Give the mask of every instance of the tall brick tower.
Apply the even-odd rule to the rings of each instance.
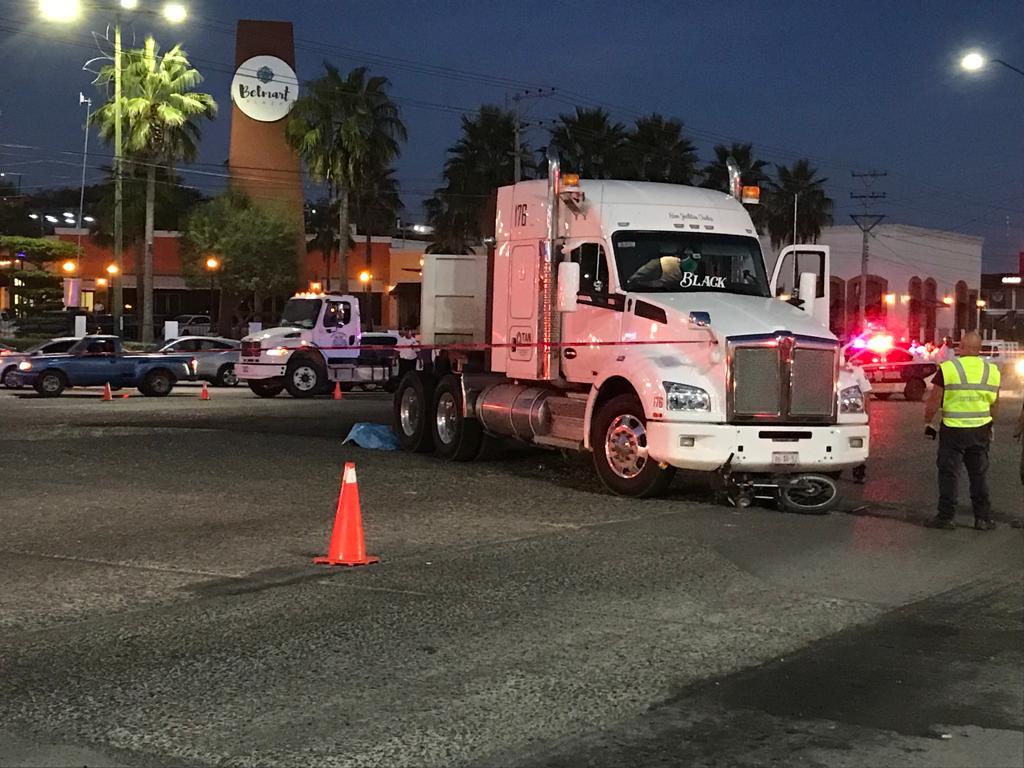
[[[299,85],[295,70],[293,29],[291,22],[252,20],[240,20],[237,25],[235,63],[236,68],[231,88],[232,105],[229,162],[232,186],[248,195],[258,204],[276,206],[295,218],[299,231],[303,232],[303,213],[304,199],[300,159],[287,143],[285,136],[286,118],[298,95]],[[297,242],[297,258],[305,239]]]

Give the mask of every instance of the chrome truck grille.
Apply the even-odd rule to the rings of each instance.
[[[734,337],[728,340],[729,379],[728,384],[728,421],[734,423],[836,423],[839,352],[838,343],[828,340],[780,333],[775,335]]]

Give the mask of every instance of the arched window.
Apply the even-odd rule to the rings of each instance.
[[[921,337],[923,314],[922,289],[922,282],[919,277],[915,276],[910,279],[908,286],[908,291],[909,301],[907,307],[907,329],[908,337],[912,340],[922,341]]]
[[[830,279],[830,330],[837,336],[841,338],[847,336],[848,328],[846,306],[846,284],[844,280],[833,275]]]
[[[936,312],[938,305],[937,288],[937,284],[934,279],[929,277],[924,282],[924,296],[923,300],[924,310],[924,326],[922,342],[930,341],[935,342],[936,318]]]

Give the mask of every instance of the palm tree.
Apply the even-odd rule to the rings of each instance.
[[[350,236],[351,194],[363,178],[371,178],[388,168],[400,153],[400,143],[406,140],[407,132],[397,107],[388,94],[389,80],[381,76],[369,76],[367,67],[355,68],[343,77],[337,68],[325,63],[325,74],[307,84],[306,94],[297,100],[290,114],[286,128],[286,137],[305,162],[311,176],[318,181],[326,181],[332,205],[337,205],[339,242],[338,251],[339,273],[343,290],[347,276],[347,252]]]
[[[705,167],[702,185],[707,188],[715,189],[725,192],[729,192],[729,176],[727,166],[727,160],[731,157],[736,163],[740,171],[743,184],[760,186],[766,184],[769,180],[766,170],[768,162],[754,158],[752,143],[734,143],[729,146],[717,145],[713,148],[715,159]]]
[[[110,142],[115,132],[118,110],[122,116],[124,132],[123,151],[129,160],[145,168],[146,178],[144,239],[145,248],[142,266],[142,341],[148,343],[153,341],[153,239],[156,190],[158,167],[171,168],[177,161],[193,161],[197,155],[200,136],[199,118],[215,118],[218,106],[211,95],[193,90],[203,81],[202,75],[192,67],[181,45],[176,45],[162,56],[154,39],[149,37],[144,48],[124,52],[122,77],[122,99],[119,107],[111,97],[94,115],[101,138]],[[98,83],[105,86],[114,80],[114,64],[108,64],[102,69]]]
[[[729,158],[733,159],[740,171],[742,183],[746,185],[757,186],[762,189],[761,205],[750,206],[748,210],[758,233],[763,234],[767,228],[770,188],[766,169],[769,163],[755,158],[751,143],[733,143],[729,146],[717,144],[714,148],[715,159],[704,168],[703,187],[729,192],[729,175],[727,165]]]
[[[796,235],[796,242],[816,242],[823,227],[831,225],[832,221],[833,200],[826,195],[823,185],[828,179],[817,177],[818,171],[805,159],[799,159],[790,167],[777,165],[777,180],[770,182],[771,191],[768,208],[768,230],[773,247],[778,248],[782,244],[794,242],[794,199],[798,197]]]
[[[621,178],[629,163],[628,131],[622,123],[612,122],[608,112],[600,108],[589,109],[577,107],[574,114],[561,114],[557,125],[551,131],[550,144],[559,154],[563,169],[579,173],[583,178],[600,179]]]
[[[320,251],[324,261],[325,271],[324,285],[330,286],[332,261],[336,258],[335,254],[338,240],[336,227],[337,223],[337,212],[330,199],[321,199],[306,208],[305,215],[305,227],[307,232],[313,232],[313,238],[307,242],[307,252]]]
[[[626,142],[626,166],[620,178],[628,178],[637,180],[690,185],[699,174],[694,144],[682,134],[683,122],[676,119],[667,119],[656,113],[638,119]]]
[[[444,183],[424,205],[428,222],[436,229],[430,250],[434,252],[472,253],[472,245],[493,233],[497,188],[514,182],[515,114],[495,106],[484,105],[476,115],[462,118],[462,135],[447,151],[448,156],[443,173]],[[520,154],[524,172],[529,176],[533,170],[530,147],[521,141]]]

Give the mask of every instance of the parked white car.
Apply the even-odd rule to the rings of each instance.
[[[191,355],[197,360],[196,379],[205,380],[217,386],[236,386],[239,380],[234,367],[239,361],[240,342],[232,339],[206,336],[189,336],[169,341],[159,349],[160,354]]]
[[[178,323],[178,336],[208,336],[211,332],[211,318],[207,315],[181,315],[173,319]]]
[[[81,337],[58,337],[37,345],[22,352],[4,350],[0,352],[0,381],[7,389],[18,389],[22,387],[18,377],[18,364],[35,356],[45,355],[60,354],[67,352],[75,343],[79,341]]]

